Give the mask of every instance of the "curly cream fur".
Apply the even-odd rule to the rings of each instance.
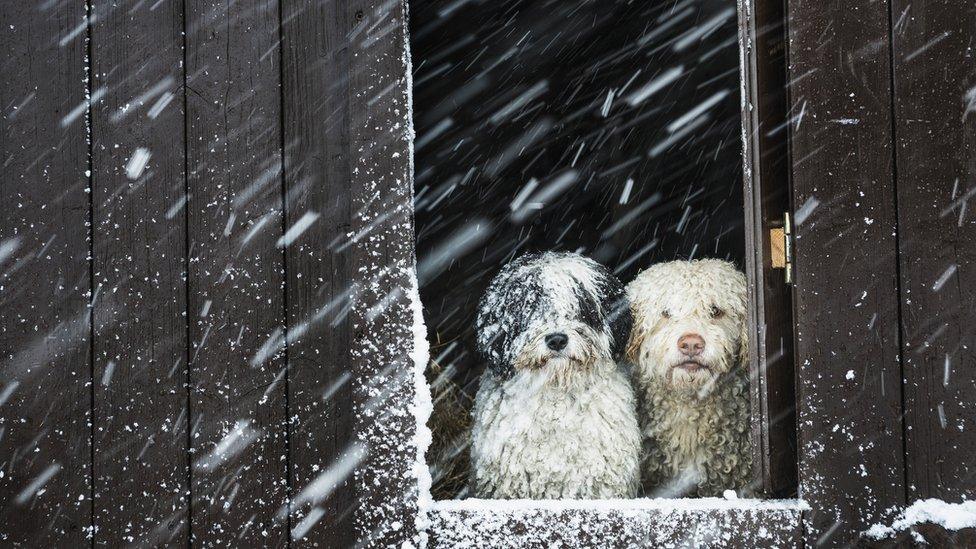
[[[726,489],[747,491],[752,469],[749,388],[747,361],[746,302],[745,276],[727,262],[715,260],[669,262],[655,265],[641,273],[627,288],[634,316],[634,326],[627,351],[628,357],[634,365],[643,438],[642,477],[645,493],[658,496],[716,496]],[[700,334],[706,343],[699,360],[705,367],[690,371],[679,366],[688,359],[678,351],[677,340],[686,333]]]

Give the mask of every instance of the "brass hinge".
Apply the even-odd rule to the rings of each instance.
[[[783,214],[783,226],[769,229],[770,241],[770,255],[772,268],[784,270],[784,279],[787,284],[792,284],[793,280],[792,269],[793,271],[793,256],[791,238],[792,231],[790,215],[788,212]]]

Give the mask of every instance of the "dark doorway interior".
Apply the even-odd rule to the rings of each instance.
[[[434,362],[429,373],[438,411],[457,406],[454,415],[464,414],[465,399],[476,390],[481,367],[474,351],[472,327],[477,302],[491,278],[503,264],[522,252],[548,250],[579,251],[612,268],[625,283],[652,262],[681,258],[719,257],[742,264],[744,249],[741,159],[740,94],[735,4],[720,0],[694,0],[655,2],[531,1],[439,1],[411,1],[411,39],[414,79],[416,229],[421,292]],[[435,443],[429,456],[435,470],[435,497],[454,497],[464,483],[436,463],[463,452],[463,437],[453,437],[441,427],[435,410]]]

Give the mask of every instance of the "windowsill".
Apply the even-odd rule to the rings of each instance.
[[[430,547],[485,546],[521,547],[576,546],[626,547],[633,546],[683,547],[726,547],[730,546],[793,547],[802,545],[802,514],[810,508],[804,501],[795,499],[776,500],[704,498],[684,499],[641,498],[624,500],[446,500],[431,502],[426,517]]]
[[[801,499],[728,499],[711,497],[709,498],[648,498],[592,500],[493,500],[472,498],[460,500],[437,500],[432,502],[430,509],[436,511],[483,511],[502,512],[525,511],[551,511],[555,512],[574,510],[605,511],[646,510],[684,512],[738,510],[755,510],[802,511],[809,510],[809,506]]]

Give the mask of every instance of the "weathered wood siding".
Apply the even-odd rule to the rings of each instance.
[[[285,356],[283,352],[260,353],[267,341],[279,341],[284,329],[284,255],[276,243],[283,233],[280,74],[278,1],[238,3],[206,0],[186,2],[186,141],[188,257],[187,296],[191,435],[192,540],[202,545],[285,545],[288,536],[287,521],[275,519],[280,509],[287,505],[287,454]],[[223,460],[210,452],[223,440],[239,440],[246,447],[244,459]]]
[[[932,2],[923,5],[901,0],[892,0],[892,51],[895,125],[894,129],[898,209],[899,257],[901,276],[902,348],[904,375],[907,497],[911,500],[930,498],[953,500],[973,496],[976,486],[976,357],[974,350],[976,298],[976,211],[969,206],[976,189],[976,79],[972,39],[976,23],[976,7],[972,3]]]
[[[958,502],[976,487],[976,431],[972,422],[976,390],[971,347],[975,293],[968,285],[974,261],[973,216],[967,209],[974,171],[973,108],[972,34],[976,10],[956,3],[914,3],[903,1],[789,1],[793,188],[796,227],[796,298],[800,460],[800,494],[814,509],[805,516],[807,544],[846,545],[871,523],[888,518],[899,505],[930,496]]]
[[[0,230],[0,296],[2,300],[0,417],[0,545],[151,545],[347,547],[366,539],[393,543],[414,536],[415,495],[412,415],[405,413],[413,399],[411,277],[413,263],[405,7],[400,1],[339,4],[328,2],[118,2],[70,0],[12,5],[3,10],[2,148],[4,165],[0,185],[6,215]]]
[[[187,426],[195,419],[188,411],[187,374],[188,339],[186,271],[187,267],[185,207],[170,215],[171,207],[186,201],[184,95],[180,93],[154,118],[147,114],[157,99],[150,91],[164,84],[175,88],[184,81],[183,50],[184,15],[179,4],[165,3],[154,9],[126,9],[109,1],[93,2],[89,41],[92,103],[90,113],[91,140],[93,373],[94,541],[98,545],[145,540],[157,545],[186,537],[189,531],[189,462]]]
[[[89,151],[85,119],[86,79],[84,31],[85,4],[80,2],[50,4],[42,10],[27,2],[5,5],[0,11],[2,62],[0,149],[3,163],[0,182],[0,357],[0,543],[43,546],[84,544],[91,524],[91,348],[88,297],[91,287],[89,255],[90,185],[87,175]],[[47,497],[34,499],[31,485],[44,484]]]
[[[880,519],[891,506],[904,503],[904,489],[898,323],[897,227],[891,133],[892,125],[887,2],[795,0],[789,3],[793,180],[796,250],[796,293],[800,494],[811,506],[805,529],[807,544],[837,545],[849,542],[867,524]]]

